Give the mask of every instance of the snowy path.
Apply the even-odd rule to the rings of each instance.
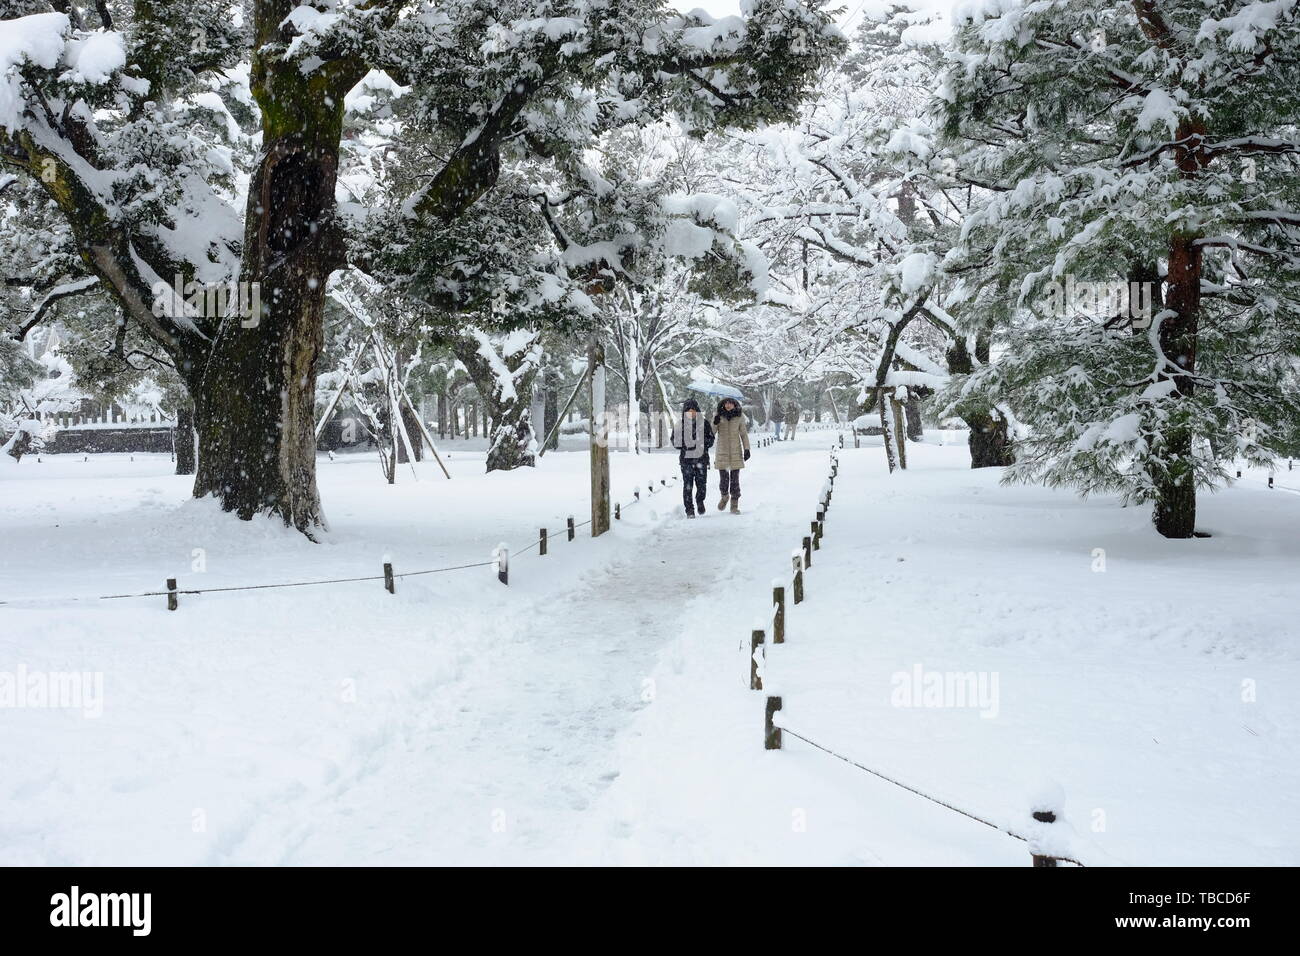
[[[507,589],[486,569],[403,579],[392,596],[377,584],[186,596],[175,614],[157,600],[0,607],[0,673],[102,674],[102,714],[36,706],[0,709],[0,864],[72,865],[530,863],[1026,865],[1024,846],[797,743],[777,753],[762,750],[763,694],[746,689],[748,634],[811,519],[830,435],[756,451],[745,477],[744,514],[684,521],[676,487],[646,498],[600,539],[553,537],[549,556],[519,555]],[[1293,577],[1300,560],[1297,499],[1248,480],[1200,502],[1209,539],[1170,543],[1152,536],[1145,511],[1047,489],[1000,486],[997,472],[969,470],[964,445],[911,447],[908,473],[887,475],[877,446],[845,449],[825,542],[807,579],[808,601],[787,611],[788,642],[768,654],[767,690],[781,695],[790,728],[984,816],[1023,821],[1025,791],[1050,776],[1067,792],[1066,818],[1105,860],[1140,864],[1296,863],[1298,802],[1294,686],[1300,679]],[[498,540],[524,547],[543,523],[556,532],[585,492],[585,455],[559,454],[535,470],[484,475],[480,459],[455,451],[456,481],[379,485],[365,456],[321,466],[334,532],[322,546],[267,523],[238,523],[197,501],[159,459],[56,460],[0,475],[0,532],[26,545],[0,554],[0,596],[130,590],[176,575],[195,587],[372,573],[389,553],[400,571],[483,557]],[[896,678],[925,672],[986,675],[1001,688],[993,707],[898,705]],[[672,456],[616,455],[615,499],[674,468]]]
[[[700,598],[738,616],[734,631],[717,637],[730,645],[748,625],[755,596],[729,587],[736,556],[765,552],[778,560],[804,521],[780,501],[784,476],[807,486],[804,499],[813,500],[825,453],[782,448],[766,458],[768,474],[751,468],[741,517],[717,512],[715,490],[711,490],[708,516],[688,522],[682,517],[676,484],[648,500],[646,509],[670,511],[645,532],[633,554],[588,574],[558,596],[541,596],[503,614],[499,628],[458,680],[414,701],[407,719],[391,729],[358,769],[317,791],[304,790],[223,845],[212,862],[314,864],[549,863],[569,856],[594,801],[619,774],[615,741],[644,703],[654,666],[692,624]]]

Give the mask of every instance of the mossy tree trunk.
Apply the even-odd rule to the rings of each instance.
[[[316,482],[314,420],[317,363],[323,344],[325,290],[330,274],[344,263],[342,239],[334,218],[334,199],[345,95],[355,81],[355,69],[345,62],[328,63],[305,75],[297,61],[284,59],[278,26],[295,5],[291,0],[265,0],[256,4],[251,89],[262,112],[262,151],[248,191],[242,283],[260,285],[261,315],[245,321],[224,321],[203,372],[193,384],[199,453],[195,495],[217,495],[225,509],[247,519],[258,513],[275,514],[305,533],[323,524]]]

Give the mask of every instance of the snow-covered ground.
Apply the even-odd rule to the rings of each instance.
[[[586,520],[586,455],[569,451],[547,455],[537,469],[485,476],[473,443],[450,443],[452,482],[426,462],[388,487],[370,454],[320,461],[320,483],[332,533],[319,545],[267,522],[238,523],[189,493],[165,456],[47,457],[0,469],[0,602],[0,664],[0,675],[102,674],[102,701],[81,707],[0,707],[0,864],[709,863],[1028,864],[1024,844],[922,800],[787,736],[783,752],[762,750],[764,693],[781,694],[786,726],[856,761],[1002,824],[1026,830],[1029,794],[1047,777],[1062,786],[1073,848],[1087,864],[1300,864],[1296,687],[1300,674],[1293,581],[1300,552],[1300,500],[1255,478],[1202,500],[1200,525],[1214,537],[1173,543],[1154,536],[1145,510],[1038,488],[1001,488],[994,470],[969,471],[964,444],[909,446],[909,472],[887,476],[878,442],[844,449],[825,540],[807,576],[808,601],[789,611],[787,644],[768,649],[765,692],[747,690],[749,634],[808,524],[826,474],[830,433],[802,432],[798,441],[756,451],[744,477],[743,515],[682,520],[677,485],[648,496],[649,480],[676,474],[673,456],[614,454],[614,498],[643,494],[608,536],[564,541],[564,516]],[[488,567],[400,579],[393,596],[378,581],[182,596],[176,613],[159,597],[58,602],[54,598],[159,590],[169,576],[190,589],[378,575],[386,555],[400,572],[486,560],[499,541],[524,549],[550,528],[550,555],[519,554],[505,588]],[[985,699],[972,706],[899,706],[900,685],[947,673],[982,677]]]

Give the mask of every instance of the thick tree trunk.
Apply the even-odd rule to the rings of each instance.
[[[247,519],[258,513],[273,514],[308,534],[324,525],[316,483],[314,417],[317,362],[322,347],[326,282],[344,258],[333,214],[344,95],[356,79],[326,65],[305,75],[298,62],[284,59],[278,26],[294,5],[290,0],[263,0],[255,6],[255,41],[250,86],[262,112],[262,151],[248,191],[243,270],[239,281],[260,286],[261,314],[247,323],[227,319],[216,336],[209,360],[192,387],[200,451],[194,495],[216,495],[224,509]]]
[[[411,444],[411,449],[417,462],[423,460],[423,442],[420,430],[419,417],[411,407],[402,401],[400,408],[401,419],[405,427],[406,434]],[[408,463],[409,457],[407,453],[405,444],[399,438],[398,445],[398,461],[403,464]]]
[[[487,453],[486,471],[511,470],[521,467],[530,467],[536,465],[535,436],[531,423],[531,410],[525,401],[502,402],[490,398],[486,403],[489,409],[492,425],[488,433],[489,445]]]
[[[1168,538],[1188,538],[1194,536],[1196,513],[1195,475],[1193,462],[1194,440],[1188,413],[1181,407],[1190,404],[1197,353],[1198,322],[1201,291],[1201,260],[1194,236],[1178,234],[1171,241],[1167,275],[1168,289],[1166,315],[1159,327],[1159,344],[1164,356],[1177,367],[1160,372],[1161,380],[1173,380],[1176,389],[1172,397],[1176,405],[1169,417],[1160,445],[1155,449],[1150,471],[1156,491],[1153,519],[1157,532]]]
[[[957,410],[969,429],[968,445],[971,459],[971,468],[996,467],[1006,467],[1014,463],[1014,454],[1005,417],[1000,415],[995,417],[988,409],[967,405]],[[947,351],[948,370],[952,374],[969,374],[973,369],[973,362],[965,343],[956,340]],[[977,339],[976,348],[983,362],[988,360],[989,344],[986,334]]]
[[[312,328],[312,311],[309,307],[295,316],[287,316],[278,329],[272,318],[262,343],[255,341],[257,330],[238,329],[223,336],[201,382],[192,390],[195,400],[195,425],[199,441],[199,457],[195,485],[195,496],[216,495],[224,508],[247,520],[258,514],[275,514],[305,533],[323,524],[315,477],[315,438],[314,433],[315,361],[322,343],[319,324]]]
[[[489,444],[485,469],[489,472],[534,466],[536,462],[536,439],[531,420],[531,399],[537,370],[537,355],[528,350],[499,357],[513,377],[513,394],[503,395],[493,367],[480,352],[480,345],[477,339],[464,338],[457,341],[454,350],[469,373],[491,422],[491,428],[484,427]],[[474,418],[473,408],[467,408],[467,432]]]
[[[174,430],[173,443],[175,454],[175,475],[192,475],[196,473],[196,446],[194,424],[194,408],[191,402],[183,402],[178,405],[176,426]]]
[[[963,416],[970,429],[968,443],[971,460],[971,468],[996,467],[1007,467],[1015,462],[1006,420],[985,414],[970,414]]]

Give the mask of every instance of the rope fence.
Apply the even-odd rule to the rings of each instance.
[[[1005,834],[1029,845],[1033,867],[1056,867],[1059,861],[1081,867],[1086,866],[1076,858],[1052,851],[1051,831],[1046,826],[1057,822],[1061,807],[1044,801],[1031,808],[1031,818],[1042,832],[1036,836],[1029,836],[924,791],[817,742],[789,727],[776,716],[782,711],[783,697],[768,695],[764,715],[764,749],[783,750],[783,737],[788,735],[832,757],[952,812]],[[831,446],[829,473],[819,495],[815,515],[809,526],[810,534],[802,537],[799,547],[792,551],[790,577],[774,579],[770,623],[773,644],[786,644],[788,624],[786,597],[788,592],[794,606],[806,600],[805,581],[806,573],[812,566],[814,552],[820,550],[838,471],[838,449],[843,447],[843,432],[838,435],[838,445]],[[763,691],[767,653],[766,628],[756,625],[750,633],[749,689]]]
[[[538,550],[539,556],[549,554],[549,530],[541,527],[537,541],[513,552],[503,543],[494,548],[490,560],[396,573],[391,562],[384,561],[383,574],[203,588],[183,588],[178,586],[176,578],[167,578],[165,589],[131,592],[118,594],[0,600],[0,606],[27,607],[73,603],[160,597],[166,597],[168,610],[178,610],[180,596],[188,596],[274,589],[282,589],[381,581],[389,593],[395,594],[395,581],[400,579],[489,567],[496,567],[499,581],[508,585],[508,560]],[[615,520],[621,520],[623,510],[642,501],[641,486],[634,487],[633,499],[625,504],[615,501],[613,508]],[[577,530],[592,524],[591,517],[578,523],[571,515],[566,518],[566,539],[573,542]],[[652,494],[679,480],[678,476],[660,477],[647,483],[648,494]]]

